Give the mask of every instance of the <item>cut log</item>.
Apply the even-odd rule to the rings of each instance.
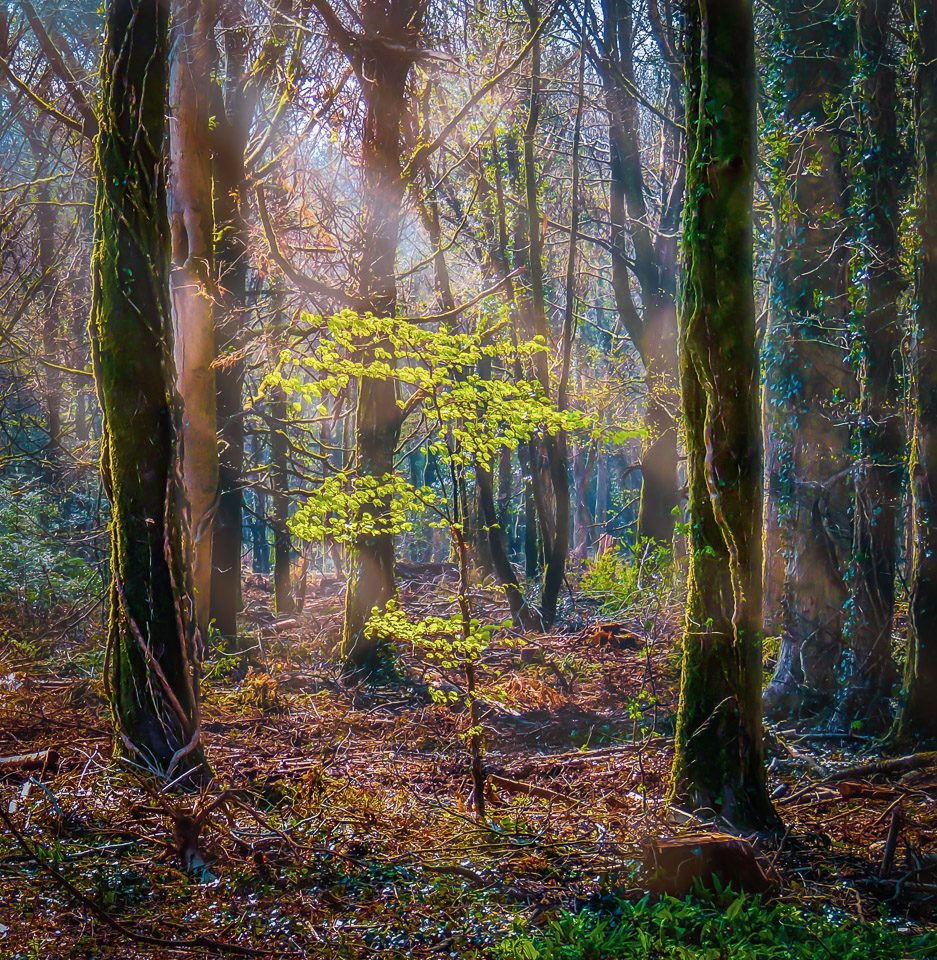
[[[770,862],[749,841],[727,834],[701,834],[668,839],[652,839],[645,844],[642,857],[648,889],[653,892],[682,898],[692,891],[697,882],[706,887],[711,887],[716,876],[722,886],[731,886],[735,891],[761,894],[772,892],[780,886],[780,878]]]

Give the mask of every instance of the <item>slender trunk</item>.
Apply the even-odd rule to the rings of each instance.
[[[464,664],[464,674],[470,729],[467,739],[469,747],[474,803],[477,816],[481,820],[486,819],[486,805],[485,790],[486,774],[481,719],[478,701],[475,663],[469,654]],[[468,544],[457,527],[452,527],[460,576],[460,585],[458,599],[460,609],[462,640],[466,646],[472,631],[472,613],[470,601],[469,566]]]
[[[775,42],[778,82],[773,92],[777,126],[787,132],[773,161],[780,210],[778,244],[766,345],[765,417],[777,455],[766,485],[777,495],[780,546],[785,556],[784,586],[769,585],[768,596],[782,596],[782,610],[767,615],[782,626],[778,665],[764,697],[768,715],[780,719],[827,715],[836,700],[847,591],[845,576],[851,545],[850,446],[849,407],[856,397],[856,380],[848,362],[848,248],[841,238],[847,210],[847,181],[843,166],[846,144],[839,113],[843,92],[847,89],[853,32],[837,0],[783,0],[778,10]]]
[[[226,80],[215,101],[214,166],[216,237],[214,255],[219,291],[215,328],[218,360],[215,371],[219,450],[218,503],[213,527],[211,601],[211,614],[217,632],[228,650],[238,651],[238,616],[242,608],[241,581],[243,534],[245,433],[242,395],[246,367],[241,352],[248,297],[248,235],[243,206],[248,190],[244,164],[254,104],[244,91],[246,64],[244,30],[234,23],[224,23]],[[224,15],[230,16],[230,5],[225,4]]]
[[[694,810],[706,809],[739,826],[771,826],[776,820],[767,794],[761,714],[761,440],[757,408],[759,369],[755,336],[751,216],[755,155],[755,73],[752,5],[746,0],[695,0],[687,9],[687,195],[683,240],[685,270],[680,321],[683,402],[687,428],[690,518],[693,539],[673,774],[673,797]]]
[[[845,682],[836,711],[835,724],[846,731],[858,723],[866,733],[887,730],[891,717],[889,702],[897,674],[891,651],[898,544],[897,525],[904,475],[903,409],[899,387],[901,329],[897,305],[903,290],[900,238],[901,200],[899,190],[901,162],[896,117],[895,69],[889,49],[889,32],[895,0],[861,0],[858,6],[858,38],[863,77],[860,116],[864,178],[865,249],[869,252],[862,282],[865,294],[861,333],[862,367],[854,516],[852,604],[846,627],[847,660]]]
[[[261,484],[257,483],[253,488],[253,518],[251,522],[252,566],[252,572],[265,576],[270,573],[270,561],[266,514],[266,494]],[[252,445],[252,457],[254,465],[259,466],[261,461],[261,452],[262,446],[258,437],[254,433]]]
[[[47,365],[45,369],[45,394],[48,439],[45,454],[47,476],[54,482],[60,477],[62,446],[62,396],[60,372],[56,365],[60,363],[58,341],[61,334],[58,301],[58,281],[55,270],[55,208],[52,204],[51,183],[44,177],[36,187],[36,211],[38,242],[38,258],[42,279],[41,285],[43,296],[42,349]]]
[[[287,400],[281,388],[271,393],[270,412],[270,447],[271,451],[270,474],[273,513],[272,522],[274,545],[274,598],[275,610],[278,615],[294,613],[295,609],[291,574],[292,546],[289,528],[289,465],[288,461],[289,447],[285,431],[287,427]]]
[[[531,445],[531,479],[539,519],[544,558],[540,613],[545,627],[551,627],[556,618],[558,596],[564,580],[569,546],[570,499],[567,454],[565,437],[546,435]],[[547,345],[552,342],[547,318],[544,280],[543,243],[539,205],[539,187],[536,157],[536,137],[541,107],[541,56],[539,0],[523,0],[531,38],[530,69],[531,73],[527,117],[523,133],[523,178],[525,198],[526,265],[529,287],[522,310],[530,334],[541,337]],[[551,391],[547,353],[541,352],[533,357],[534,373],[548,397]],[[544,469],[537,468],[542,455]]]
[[[169,207],[173,266],[171,278],[176,374],[183,411],[181,446],[183,479],[197,627],[206,638],[210,618],[212,528],[218,493],[218,458],[215,371],[214,290],[214,232],[210,130],[212,74],[216,57],[212,33],[215,19],[215,3],[195,0],[173,0],[169,90],[170,128]]]
[[[501,447],[498,470],[497,511],[497,522],[504,535],[509,555],[514,551],[514,539],[511,532],[511,503],[513,492],[512,454],[509,447]]]
[[[918,34],[916,54],[916,132],[918,209],[921,239],[916,285],[917,367],[914,388],[915,419],[910,469],[913,504],[914,543],[910,579],[909,647],[905,678],[905,695],[896,731],[900,740],[937,742],[937,544],[937,6],[933,0],[918,0],[914,7]]]
[[[607,452],[600,450],[597,451],[596,480],[595,514],[595,539],[597,540],[607,533],[609,506],[610,480],[609,475],[609,456]]]
[[[172,326],[169,292],[169,239],[163,161],[169,4],[160,0],[110,0],[106,8],[106,29],[101,70],[100,132],[96,147],[97,177],[91,330],[95,375],[103,417],[102,470],[111,506],[112,574],[105,677],[116,733],[116,750],[131,760],[168,778],[203,766],[199,710],[200,642],[188,608],[186,568],[181,548],[182,528],[174,497],[177,429],[173,385]]]

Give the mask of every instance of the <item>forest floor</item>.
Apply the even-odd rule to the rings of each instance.
[[[399,671],[410,681],[377,688],[343,686],[334,660],[342,602],[337,585],[326,582],[313,589],[301,615],[277,624],[262,583],[249,587],[247,610],[256,664],[243,680],[224,659],[210,664],[205,683],[205,741],[217,779],[201,796],[156,791],[142,776],[112,761],[99,628],[50,627],[42,620],[11,614],[0,625],[0,906],[0,956],[3,960],[198,956],[319,957],[809,957],[937,957],[937,940],[919,937],[932,924],[937,889],[937,768],[842,774],[863,763],[866,741],[771,731],[770,782],[786,831],[783,839],[758,841],[784,881],[773,908],[723,892],[681,914],[645,898],[638,869],[643,843],[704,828],[665,803],[678,672],[679,611],[660,608],[621,618],[615,631],[595,628],[607,618],[582,605],[567,614],[564,630],[491,647],[480,673],[489,771],[494,775],[487,827],[473,817],[464,740],[465,714],[432,702],[426,687],[448,681],[406,650]],[[779,952],[705,945],[727,935],[713,917],[785,925],[795,907],[817,948]],[[657,944],[602,946],[609,927],[582,915],[620,920],[625,910],[645,911]],[[415,611],[435,608],[445,584],[404,585],[403,603]],[[37,753],[31,770],[6,758]],[[863,940],[875,922],[885,932]],[[842,950],[837,934],[858,950]]]

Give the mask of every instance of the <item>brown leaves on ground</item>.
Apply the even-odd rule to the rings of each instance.
[[[278,956],[299,950],[318,957],[428,957],[455,950],[460,956],[486,956],[518,915],[545,915],[580,904],[602,890],[646,890],[639,869],[649,842],[684,885],[690,877],[678,857],[699,849],[694,876],[717,872],[724,881],[755,888],[759,869],[773,884],[775,875],[729,840],[671,810],[666,801],[682,612],[658,610],[651,635],[644,630],[647,613],[616,624],[579,622],[570,630],[491,647],[479,669],[495,830],[478,825],[467,806],[469,783],[462,708],[432,703],[427,686],[460,686],[462,678],[401,651],[404,683],[384,688],[345,687],[332,656],[341,620],[341,596],[335,583],[311,593],[295,625],[280,630],[266,612],[266,594],[249,588],[247,638],[255,640],[252,671],[241,681],[229,661],[209,662],[205,684],[205,741],[218,780],[202,797],[153,797],[154,787],[112,761],[106,706],[100,681],[99,639],[32,637],[28,656],[12,644],[0,649],[0,758],[58,752],[58,766],[0,768],[0,795],[36,856],[0,829],[2,956],[30,950],[59,960],[98,959],[171,956],[96,921],[36,859],[48,855],[72,885],[131,930],[154,932],[170,940],[197,935]],[[900,769],[825,781],[822,774],[858,765],[851,741],[786,734],[772,742],[770,775],[787,836],[760,844],[782,879],[781,895],[875,917],[881,900],[913,916],[928,915],[936,883],[937,796],[932,771]],[[417,615],[440,608],[446,583],[404,583],[406,603]],[[498,603],[478,597],[482,615],[499,622],[507,615]],[[883,855],[890,828],[897,833],[890,858]]]

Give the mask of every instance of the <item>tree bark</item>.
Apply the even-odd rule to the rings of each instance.
[[[918,0],[914,6],[917,32],[915,99],[917,118],[916,132],[918,207],[921,241],[916,280],[917,367],[914,388],[915,419],[910,468],[913,506],[912,520],[914,540],[910,578],[910,609],[908,648],[904,698],[895,733],[903,740],[937,742],[937,552],[937,3],[933,0]]]
[[[244,162],[254,106],[245,89],[246,55],[244,29],[229,21],[232,4],[226,4],[223,11],[226,72],[222,87],[218,87],[215,101],[214,166],[216,235],[214,255],[219,296],[215,317],[217,359],[215,377],[219,448],[218,502],[213,529],[211,597],[211,616],[218,634],[227,649],[238,651],[238,616],[242,607],[241,574],[245,440],[242,396],[245,371],[240,351],[247,305],[248,267],[248,238],[243,206],[248,193]]]
[[[533,440],[530,445],[530,472],[532,491],[537,510],[543,554],[543,571],[540,613],[545,628],[551,627],[556,619],[558,596],[564,580],[569,547],[570,499],[566,437],[561,433],[555,436],[547,435]],[[525,200],[526,255],[523,261],[530,289],[525,290],[520,311],[529,335],[540,337],[548,347],[552,342],[547,318],[544,282],[543,250],[536,155],[536,136],[541,106],[541,56],[539,0],[523,0],[531,43],[528,113],[523,133],[523,180]],[[540,352],[533,357],[534,372],[546,395],[551,396],[549,367],[546,352]]]
[[[683,405],[686,418],[692,548],[672,791],[673,798],[695,810],[706,809],[743,828],[772,826],[776,819],[767,795],[761,713],[761,438],[757,406],[759,369],[755,338],[752,211],[755,152],[755,72],[752,4],[747,0],[696,0],[687,9],[687,200],[684,218],[683,249],[685,268],[680,321]]]
[[[50,482],[61,480],[62,438],[62,393],[60,372],[56,365],[60,363],[58,341],[62,332],[58,296],[58,280],[55,274],[55,234],[56,218],[49,178],[39,177],[37,169],[36,206],[38,257],[43,298],[42,349],[47,365],[45,369],[45,394],[48,440],[45,451],[45,470]],[[38,169],[44,152],[38,137],[34,135],[29,138]]]
[[[287,399],[282,389],[278,388],[271,392],[270,409],[270,476],[273,514],[271,523],[274,543],[274,604],[277,615],[294,613],[295,608],[293,593],[291,568],[292,558],[292,545],[289,527],[289,447],[285,431],[287,427]]]
[[[200,644],[186,596],[187,576],[181,543],[183,533],[174,493],[177,432],[169,277],[169,239],[163,159],[168,42],[168,3],[163,0],[110,0],[106,8],[106,29],[101,69],[100,133],[96,149],[97,181],[91,331],[95,377],[103,416],[102,471],[111,506],[112,575],[105,675],[119,753],[167,778],[203,767],[199,711]]]

